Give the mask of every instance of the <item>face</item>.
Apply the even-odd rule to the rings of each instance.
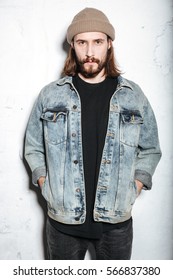
[[[75,36],[72,45],[75,51],[79,72],[83,77],[88,78],[93,78],[100,74],[104,75],[104,70],[106,62],[108,49],[109,49],[111,45],[110,41],[104,33],[96,32],[85,32],[87,33],[82,33]]]

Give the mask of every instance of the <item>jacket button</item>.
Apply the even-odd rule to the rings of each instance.
[[[72,137],[76,137],[76,133],[72,133]]]
[[[80,188],[78,188],[77,187],[76,192],[80,192]]]
[[[74,160],[74,164],[78,164],[78,160]]]
[[[77,109],[77,105],[73,105],[73,108],[74,110]]]
[[[103,160],[103,164],[110,164],[111,162],[111,160],[105,160],[107,159]]]
[[[116,136],[115,135],[114,133],[109,132],[108,131],[107,136],[112,137]]]

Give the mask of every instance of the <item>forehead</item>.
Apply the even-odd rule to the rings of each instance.
[[[92,40],[103,39],[107,39],[107,35],[101,32],[85,32],[83,33],[77,34],[74,38],[74,40]]]

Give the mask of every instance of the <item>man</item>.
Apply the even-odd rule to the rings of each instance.
[[[130,259],[131,255],[133,230],[131,212],[132,206],[142,189],[150,190],[152,185],[152,176],[160,159],[161,155],[155,118],[150,104],[138,85],[123,78],[115,62],[112,43],[115,37],[115,31],[105,14],[95,8],[87,8],[77,13],[67,31],[67,40],[70,45],[69,53],[63,69],[64,78],[50,84],[43,88],[35,104],[31,114],[26,133],[25,154],[26,159],[32,171],[32,180],[35,185],[39,186],[48,206],[47,237],[49,259],[83,259],[90,243],[95,247],[96,259]]]

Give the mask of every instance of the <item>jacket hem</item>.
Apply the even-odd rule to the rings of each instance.
[[[48,216],[54,220],[61,223],[66,224],[76,225],[83,224],[85,221],[86,217],[86,213],[81,213],[77,215],[76,215],[73,213],[65,212],[63,215],[62,213],[58,214],[53,213],[52,211],[48,209]],[[104,216],[102,215],[97,213],[94,218],[95,223],[96,222],[100,222],[114,224],[127,221],[128,220],[131,218],[131,210],[130,212],[118,215],[114,215]]]
[[[71,224],[75,225],[76,223],[76,225],[83,224],[85,222],[85,218],[86,216],[85,212],[78,213],[77,216],[75,213],[71,212],[64,212],[63,214],[61,213],[54,213],[50,210],[48,208],[48,216],[54,220],[61,223],[66,224]]]
[[[127,213],[121,213],[121,212],[116,215],[117,214],[112,215],[107,213],[107,215],[100,214],[99,212],[95,212],[94,219],[97,222],[102,222],[107,223],[114,224],[127,221],[127,220],[131,218],[131,211]]]

